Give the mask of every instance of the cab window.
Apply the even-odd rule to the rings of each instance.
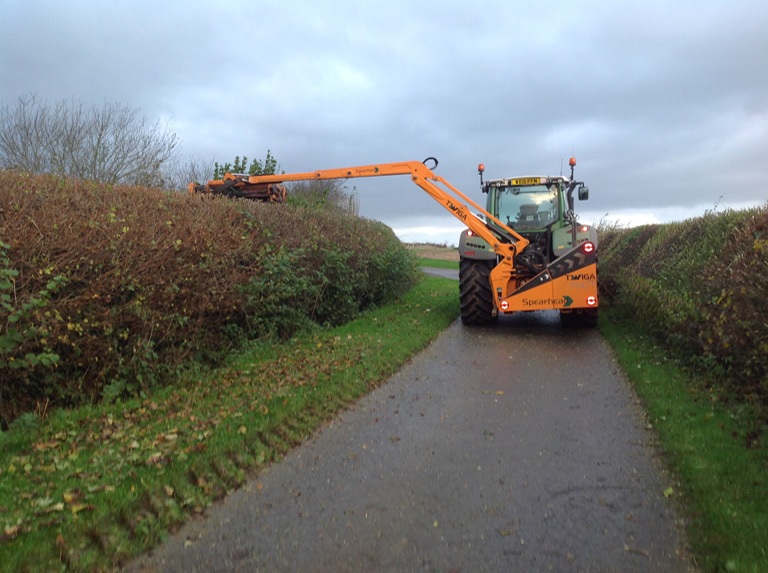
[[[534,229],[543,228],[558,220],[559,215],[558,194],[557,184],[550,185],[512,186],[502,186],[497,189],[498,218],[513,229]]]

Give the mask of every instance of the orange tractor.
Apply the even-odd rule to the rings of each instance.
[[[485,209],[433,172],[438,160],[429,158],[423,162],[410,161],[277,175],[246,176],[232,184],[235,189],[240,182],[242,193],[250,187],[261,190],[289,181],[338,179],[406,175],[466,226],[460,241],[460,297],[462,322],[471,326],[492,323],[500,313],[553,309],[558,310],[563,323],[593,325],[597,323],[598,296],[597,275],[597,238],[595,230],[578,224],[573,209],[573,192],[578,191],[579,199],[588,199],[588,187],[572,178],[576,159],[571,159],[571,177],[527,177],[482,181],[483,165],[478,166],[484,191],[488,195]],[[208,186],[212,193],[218,182],[211,181]],[[467,203],[480,214],[470,212]]]

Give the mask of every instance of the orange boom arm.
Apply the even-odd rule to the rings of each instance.
[[[527,272],[520,272],[515,266],[515,257],[529,245],[528,240],[487,211],[430,169],[425,163],[434,161],[433,169],[437,164],[437,159],[429,158],[423,162],[411,161],[331,169],[311,172],[276,175],[248,176],[248,183],[254,185],[281,183],[291,181],[340,179],[406,175],[474,233],[486,241],[497,255],[498,263],[489,274],[496,309],[506,312],[558,308],[578,308],[596,305],[596,280],[591,302],[583,304],[579,302],[584,296],[584,289],[573,293],[568,283],[575,270],[583,275],[596,274],[596,254],[583,244],[574,248],[537,275],[531,278]],[[468,204],[476,209],[486,221],[469,211]],[[570,295],[578,295],[578,300]]]

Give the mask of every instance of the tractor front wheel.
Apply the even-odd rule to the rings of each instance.
[[[493,293],[490,281],[490,273],[493,267],[490,261],[461,258],[459,276],[460,282],[460,312],[463,325],[490,325],[497,319],[494,310]]]

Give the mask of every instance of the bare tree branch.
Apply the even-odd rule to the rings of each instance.
[[[51,109],[45,102],[33,95],[20,97],[15,107],[8,105],[0,106],[0,167],[37,173],[50,172],[65,176],[113,183],[124,183],[149,186],[162,186],[161,168],[178,159],[178,139],[167,123],[152,123],[133,108],[119,104],[105,104],[100,108],[96,106],[86,107],[80,102],[62,100]]]
[[[214,169],[214,164],[213,160],[206,161],[201,159],[194,160],[190,159],[184,162],[176,161],[167,163],[162,171],[162,180],[163,184],[158,186],[171,190],[186,191],[190,182],[200,183],[207,182]]]

